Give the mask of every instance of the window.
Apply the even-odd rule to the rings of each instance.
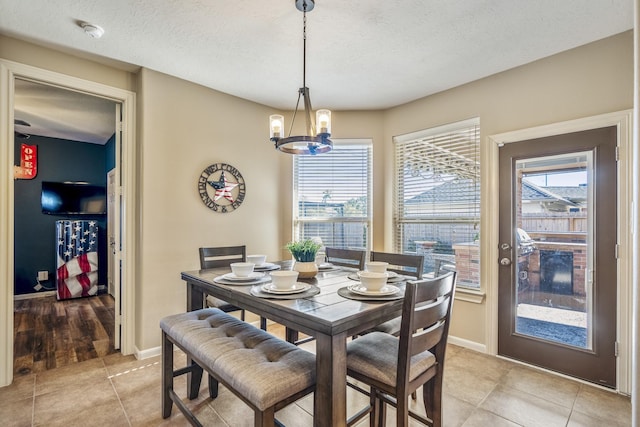
[[[424,272],[426,277],[442,274],[454,268],[457,272],[457,286],[479,288],[479,276],[480,256],[478,240],[480,233],[480,154],[479,119],[473,119],[394,138],[395,156],[396,191],[394,195],[394,235],[396,251],[404,253],[417,253],[425,256]]]
[[[315,156],[294,156],[294,235],[297,240],[320,237],[324,245],[332,247],[368,249],[370,245],[372,175],[372,142],[368,140],[344,140],[335,142],[332,152]]]

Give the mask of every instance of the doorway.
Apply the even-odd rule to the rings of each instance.
[[[616,160],[617,130],[614,126],[511,143],[499,148],[499,250],[498,354],[612,388],[616,388],[617,253],[617,164]]]
[[[0,162],[0,223],[0,229],[3,236],[0,253],[0,316],[4,319],[0,324],[0,337],[2,353],[0,359],[0,387],[10,384],[13,378],[13,297],[14,272],[13,268],[15,235],[13,226],[14,220],[14,192],[12,176],[14,153],[13,139],[14,125],[13,121],[14,83],[17,78],[43,83],[111,100],[122,105],[122,115],[120,126],[122,136],[121,145],[121,153],[118,157],[118,165],[121,169],[121,189],[133,189],[126,192],[122,191],[122,214],[119,228],[123,236],[120,255],[123,267],[121,271],[123,293],[122,297],[123,309],[121,315],[121,352],[126,355],[134,352],[134,334],[135,328],[133,312],[134,288],[127,283],[134,283],[135,271],[135,261],[134,252],[136,231],[135,214],[135,145],[135,96],[133,92],[9,61],[0,60],[0,91],[3,95],[0,99],[0,134],[2,142],[0,146],[5,162]]]
[[[119,335],[115,329],[114,302],[99,298],[106,293],[108,255],[106,232],[109,218],[105,197],[107,185],[106,171],[115,166],[117,149],[116,126],[119,109],[114,101],[37,82],[16,78],[14,84],[14,140],[16,153],[22,153],[24,146],[33,152],[31,161],[26,163],[36,168],[37,173],[22,175],[14,181],[15,238],[14,283],[16,326],[14,352],[14,373],[36,372],[113,353],[119,346]],[[27,313],[42,313],[40,322],[33,324],[24,321]],[[38,276],[37,286],[33,285]]]

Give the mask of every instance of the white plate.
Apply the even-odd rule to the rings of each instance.
[[[266,263],[259,265],[254,266],[254,271],[265,271],[279,269],[280,267],[279,265],[272,263],[266,262]]]
[[[236,281],[254,281],[254,280],[262,278],[265,274],[261,272],[255,272],[255,271],[246,276],[237,276],[233,273],[228,273],[221,276],[221,278],[225,280]]]
[[[371,291],[366,288],[360,284],[355,284],[348,287],[349,291],[350,291],[356,294],[367,296],[385,296],[392,295],[400,291],[398,287],[391,285],[387,285],[383,286],[380,290],[375,291]]]
[[[290,294],[304,292],[312,286],[308,284],[300,282],[296,282],[292,288],[288,289],[282,289],[276,288],[274,284],[270,283],[262,285],[261,289],[265,292],[275,294]]]

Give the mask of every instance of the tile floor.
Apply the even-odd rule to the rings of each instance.
[[[609,426],[631,426],[631,399],[594,387],[551,375],[514,363],[451,345],[448,351],[444,382],[444,426],[449,427],[498,427],[533,426],[548,427]],[[161,392],[160,383],[161,369],[160,356],[138,361],[132,356],[111,355],[39,373],[17,377],[12,385],[0,389],[0,416],[3,426],[188,426],[186,420],[174,405],[171,418],[161,419],[160,398]],[[200,397],[187,403],[205,426],[253,426],[252,411],[222,386],[218,398],[209,400],[204,380]],[[312,426],[312,394],[278,412],[277,418],[288,426],[299,427]],[[367,402],[366,398],[348,389],[348,406],[350,415]],[[186,386],[184,376],[176,379],[176,391],[184,397]],[[177,352],[175,359],[176,365],[185,362],[184,354]],[[395,426],[394,413],[390,409],[387,425]],[[314,346],[312,342],[304,345],[313,352]],[[366,418],[358,426],[368,425]],[[411,426],[418,426],[418,422],[410,421]],[[422,412],[420,405],[416,404],[416,410]]]

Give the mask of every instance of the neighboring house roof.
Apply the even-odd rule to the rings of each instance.
[[[536,201],[559,202],[574,206],[578,206],[578,203],[566,197],[563,197],[564,189],[573,188],[577,187],[541,187],[523,180],[522,185],[522,201]],[[586,194],[586,188],[585,190],[585,196]]]
[[[470,202],[477,201],[477,192],[479,191],[480,183],[475,181],[475,189],[473,188],[474,184],[471,180],[450,180],[419,194],[407,200],[405,204],[412,204],[435,203],[447,201],[466,202]],[[558,202],[573,206],[577,206],[586,199],[586,187],[541,187],[523,180],[522,193],[522,199],[528,201],[535,201]]]
[[[410,204],[434,203],[447,201],[466,202],[471,202],[478,201],[478,196],[480,189],[480,184],[477,180],[474,185],[473,181],[468,178],[463,180],[453,180],[445,182],[433,188],[408,199],[405,203]]]
[[[578,203],[583,202],[587,200],[587,186],[568,186],[564,187],[556,186],[548,186],[550,187],[545,187],[545,189],[564,198]]]

